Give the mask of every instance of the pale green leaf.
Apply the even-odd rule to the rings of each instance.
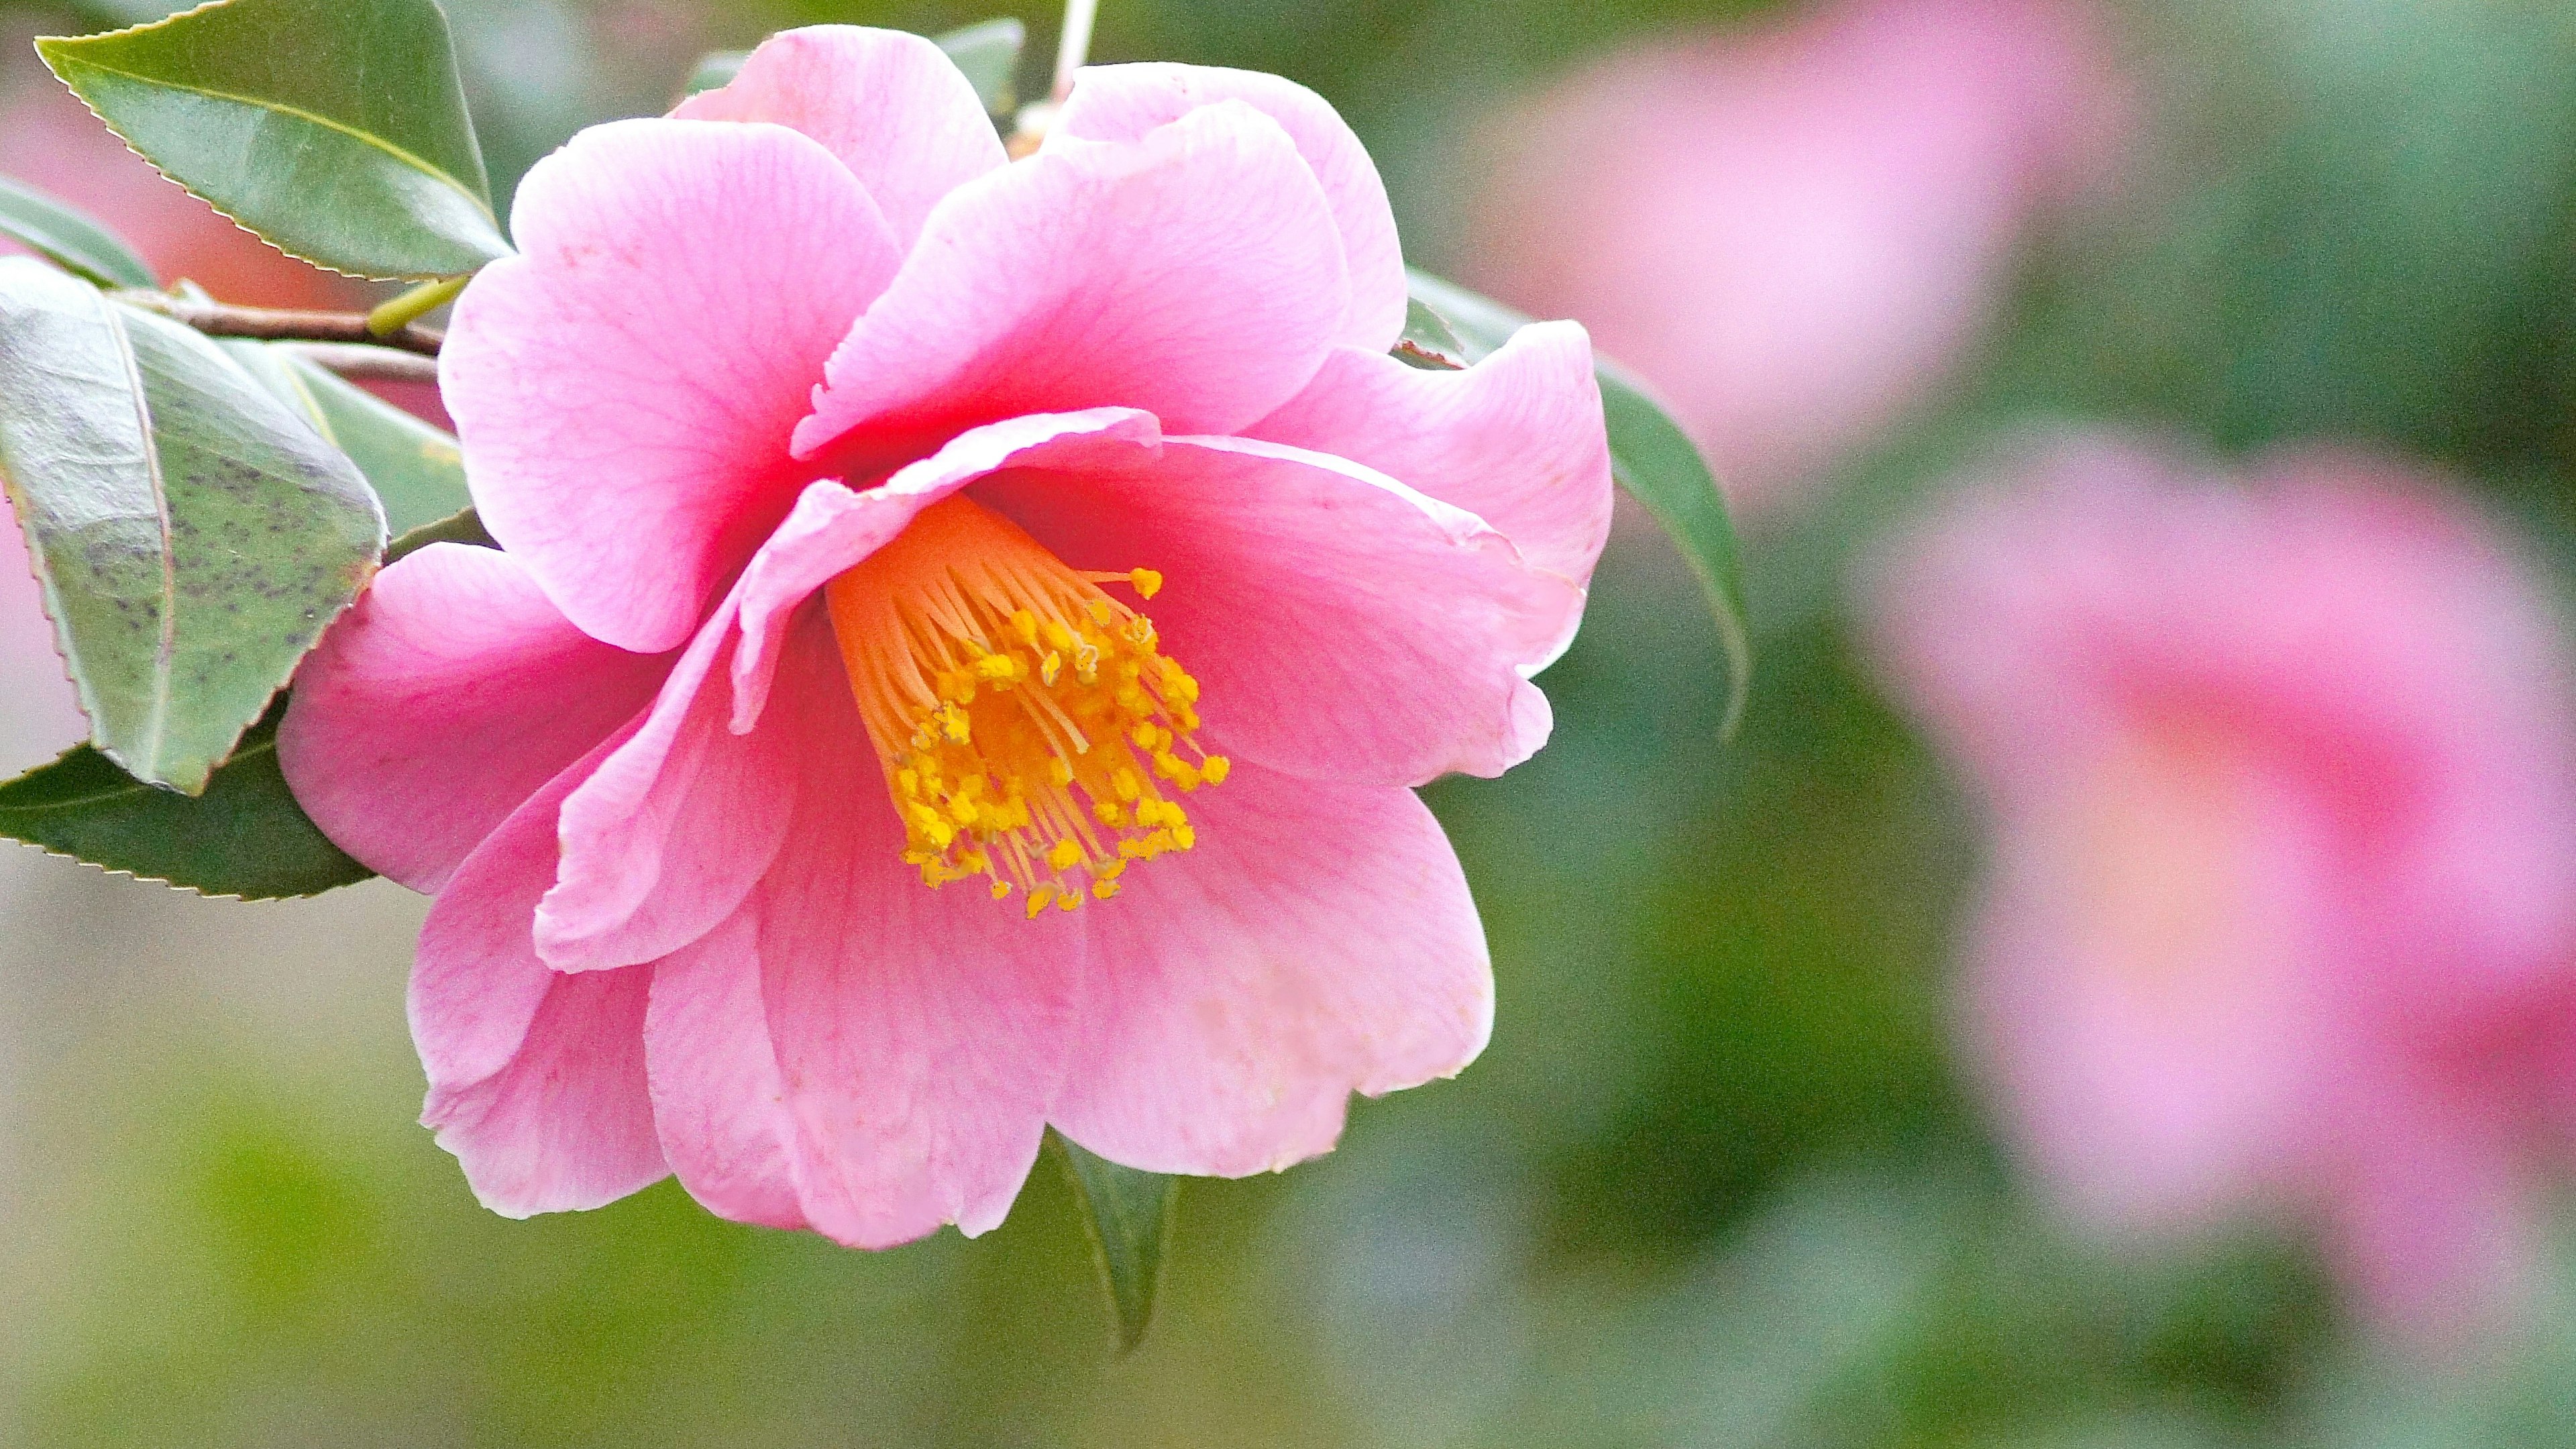
[[[989,114],[1006,115],[1017,108],[1016,75],[1026,37],[1025,23],[1014,17],[1000,17],[944,33],[933,38],[970,81]]]
[[[157,284],[149,266],[101,223],[70,206],[0,176],[0,233],[25,245],[98,286],[151,288]]]
[[[285,348],[259,342],[236,340],[221,344],[237,363],[353,461],[377,494],[390,534],[398,537],[453,515],[470,506],[459,444],[454,437]]]
[[[358,471],[201,335],[161,317],[115,304],[93,288],[29,258],[0,258],[0,476],[28,540],[47,608],[99,749],[136,777],[194,794],[372,572],[385,537],[382,515]]]

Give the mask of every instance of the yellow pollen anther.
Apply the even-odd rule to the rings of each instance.
[[[1101,591],[1101,584],[1124,582],[1150,600],[1165,584],[1159,572],[1087,573],[1070,569],[1011,522],[960,495],[924,509],[894,541],[825,586],[827,604],[855,698],[907,834],[902,856],[931,887],[982,876],[996,902],[1020,892],[1028,919],[1115,898],[1128,863],[1192,847],[1196,833],[1172,795],[1223,782],[1231,766],[1195,742],[1197,681],[1164,654],[1152,622]]]

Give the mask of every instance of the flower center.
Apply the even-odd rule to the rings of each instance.
[[[931,887],[982,875],[996,901],[1022,891],[1028,917],[1113,897],[1130,863],[1194,846],[1195,830],[1175,796],[1224,781],[1231,762],[1196,745],[1198,684],[1176,662],[1159,654],[1155,626],[1098,587],[1119,582],[1150,599],[1163,582],[1150,568],[1119,574],[1073,571],[1010,521],[958,494],[926,509],[894,540],[825,586],[827,604],[855,697],[907,835],[904,857]]]

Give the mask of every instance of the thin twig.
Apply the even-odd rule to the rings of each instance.
[[[380,337],[370,332],[365,313],[259,308],[185,299],[147,290],[133,289],[115,292],[116,300],[158,313],[209,335],[274,340],[378,345],[430,357],[438,356],[444,333],[412,324]]]
[[[287,350],[343,378],[366,381],[436,384],[439,376],[437,360],[414,352],[376,345],[294,341],[281,344]]]

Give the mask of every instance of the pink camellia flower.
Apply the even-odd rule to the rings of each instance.
[[[2318,452],[2275,459],[2246,490],[2222,486],[2142,450],[2091,440],[2048,451],[2008,486],[1969,497],[1901,549],[1877,583],[1873,610],[1895,683],[1973,782],[1997,833],[1967,980],[1969,1026],[2018,1135],[2070,1202],[2095,1220],[2132,1227],[2199,1225],[2265,1197],[2323,1218],[2337,1263],[2382,1319],[2424,1333],[2456,1332],[2502,1304],[2523,1225],[2518,1177],[2576,1070],[2576,734],[2561,623],[2515,560],[2473,516],[2388,463]]]
[[[459,301],[441,369],[482,518],[507,551],[436,545],[391,566],[300,673],[281,742],[288,778],[320,824],[362,861],[435,895],[410,995],[434,1125],[486,1203],[509,1214],[601,1204],[671,1173],[716,1213],[874,1246],[1001,1220],[1049,1125],[1109,1159],[1152,1170],[1233,1176],[1298,1161],[1334,1143],[1350,1092],[1380,1093],[1460,1070],[1487,1038],[1492,988],[1478,917],[1442,832],[1408,788],[1448,771],[1496,775],[1541,745],[1551,717],[1530,677],[1568,643],[1608,521],[1608,457],[1586,338],[1573,324],[1534,325],[1473,370],[1435,374],[1390,359],[1407,307],[1395,230],[1375,168],[1340,119],[1310,92],[1270,76],[1160,64],[1088,70],[1037,155],[1011,164],[967,82],[928,41],[837,26],[773,37],[730,84],[656,118],[590,129],[529,173],[513,211],[521,254],[488,267]]]
[[[2123,146],[2129,105],[2099,17],[2081,0],[1832,0],[1782,19],[1610,57],[1492,125],[1465,273],[1508,302],[1590,323],[1605,350],[1654,382],[1710,456],[1736,505],[1756,514],[1783,505],[1824,467],[1902,416],[1946,375],[1997,303],[2018,240],[2032,216],[2106,173]]]

